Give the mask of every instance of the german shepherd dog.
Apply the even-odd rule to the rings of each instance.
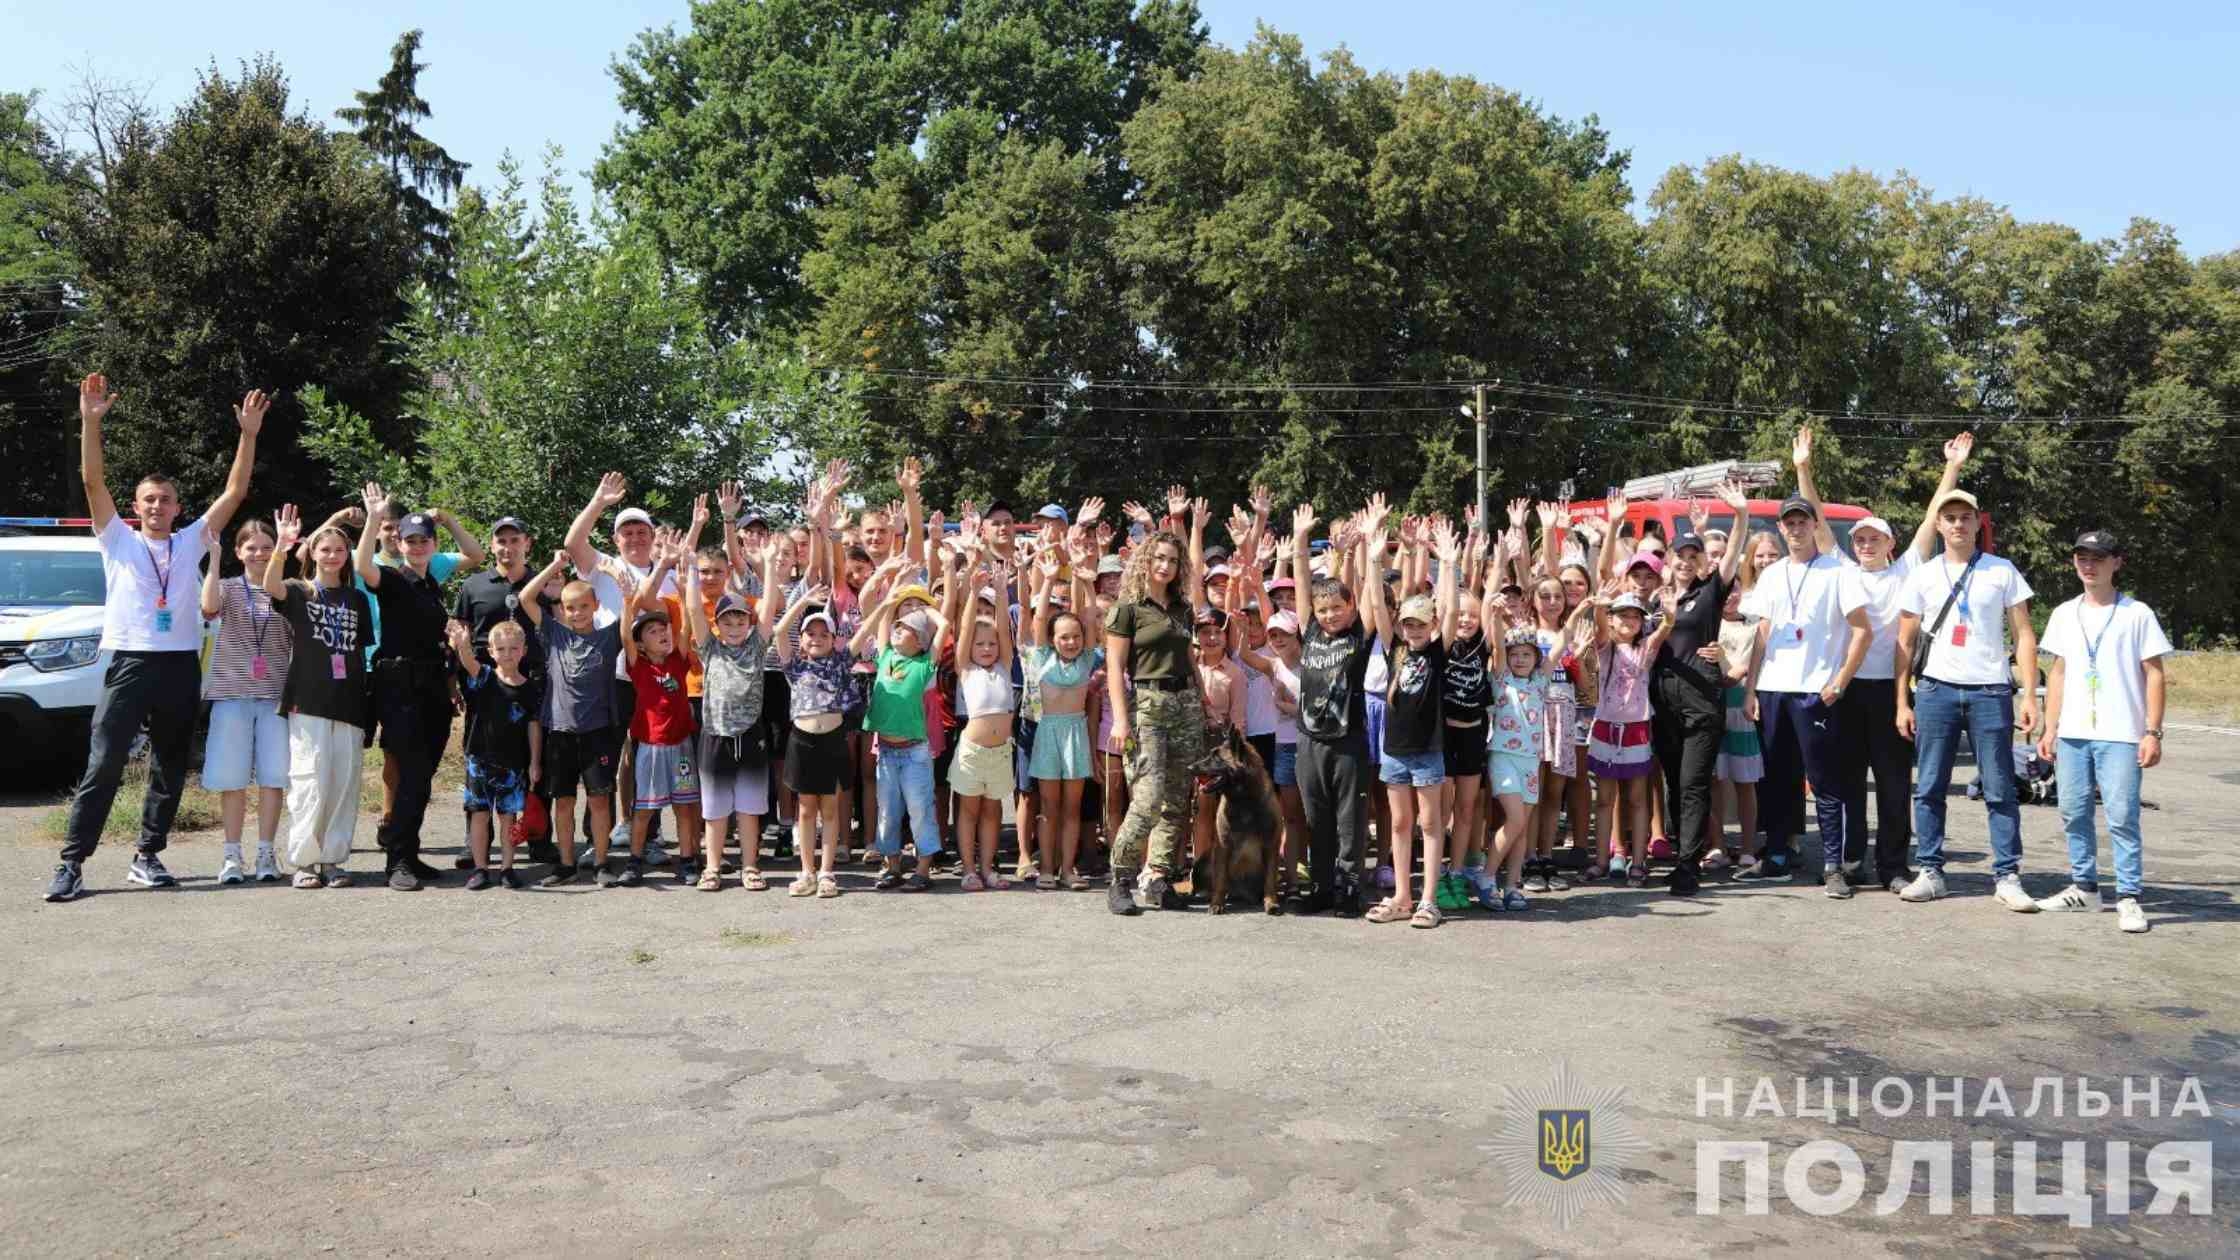
[[[1215,834],[1212,849],[1193,868],[1193,888],[1207,893],[1209,914],[1225,914],[1232,881],[1243,882],[1258,874],[1262,878],[1264,912],[1270,915],[1283,913],[1279,890],[1284,858],[1280,851],[1281,823],[1278,802],[1267,767],[1242,734],[1232,729],[1226,739],[1213,745],[1192,768],[1203,790],[1217,801]]]

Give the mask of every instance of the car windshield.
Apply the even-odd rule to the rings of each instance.
[[[100,606],[104,601],[104,577],[100,553],[93,551],[67,550],[12,549],[0,551],[0,606]]]
[[[1843,554],[1855,558],[1850,541],[1853,520],[1840,518],[1830,518],[1827,522]],[[1752,532],[1771,534],[1779,539],[1778,521],[1774,516],[1763,514],[1752,514]]]

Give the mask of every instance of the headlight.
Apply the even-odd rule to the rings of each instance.
[[[25,660],[39,670],[45,672],[57,672],[92,665],[98,657],[100,640],[98,636],[38,641],[25,645]]]

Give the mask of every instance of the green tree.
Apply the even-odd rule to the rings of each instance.
[[[418,76],[428,65],[417,60],[424,32],[416,28],[401,35],[391,50],[392,64],[372,91],[355,91],[356,105],[336,110],[338,118],[351,125],[360,141],[388,170],[399,211],[419,236],[424,257],[424,274],[432,283],[444,284],[451,252],[448,213],[437,199],[448,200],[460,191],[468,167],[419,131],[419,124],[431,116],[431,107],[418,91]]]
[[[120,385],[122,398],[108,425],[109,467],[121,478],[161,469],[177,477],[189,504],[207,500],[222,482],[234,442],[232,408],[251,387],[276,390],[282,398],[266,418],[252,501],[261,509],[283,501],[316,502],[329,498],[327,473],[299,447],[300,411],[285,398],[311,382],[362,414],[385,443],[401,440],[397,409],[411,377],[389,354],[388,333],[405,312],[401,289],[413,274],[415,237],[394,211],[384,173],[362,146],[290,109],[288,81],[276,63],[260,59],[231,79],[213,69],[203,74],[193,95],[165,122],[135,111],[97,135],[97,178],[74,204],[66,221],[91,299],[90,333],[73,354],[77,370],[101,369]]]
[[[57,514],[70,508],[67,488],[74,484],[73,430],[61,420],[69,414],[65,364],[70,347],[80,335],[77,264],[60,227],[70,181],[80,177],[79,168],[35,116],[36,97],[0,93],[0,514]]]
[[[463,194],[455,220],[457,293],[441,301],[421,289],[400,337],[402,359],[427,384],[408,399],[408,410],[419,422],[416,441],[402,451],[382,441],[362,418],[313,389],[305,392],[310,446],[345,486],[378,478],[414,503],[445,506],[482,525],[504,515],[522,516],[542,544],[555,547],[603,471],[620,470],[631,480],[632,501],[679,521],[691,497],[729,478],[747,480],[756,500],[773,507],[795,497],[779,487],[780,434],[806,427],[845,432],[850,415],[848,401],[798,362],[760,356],[748,343],[716,343],[702,321],[696,293],[667,274],[650,243],[594,213],[587,225],[559,174],[554,152],[532,201],[513,162],[501,162],[497,189]]]

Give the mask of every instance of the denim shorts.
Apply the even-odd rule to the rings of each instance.
[[[1381,758],[1379,778],[1385,784],[1395,786],[1432,787],[1445,783],[1445,759],[1442,749],[1433,749],[1425,752],[1405,754],[1384,753]]]
[[[1279,787],[1297,787],[1297,769],[1299,745],[1294,742],[1277,744],[1274,764],[1271,768],[1274,784]]]
[[[289,784],[289,725],[272,700],[223,699],[212,702],[202,775],[203,787],[216,792],[243,790],[254,784],[258,788],[285,789]]]

